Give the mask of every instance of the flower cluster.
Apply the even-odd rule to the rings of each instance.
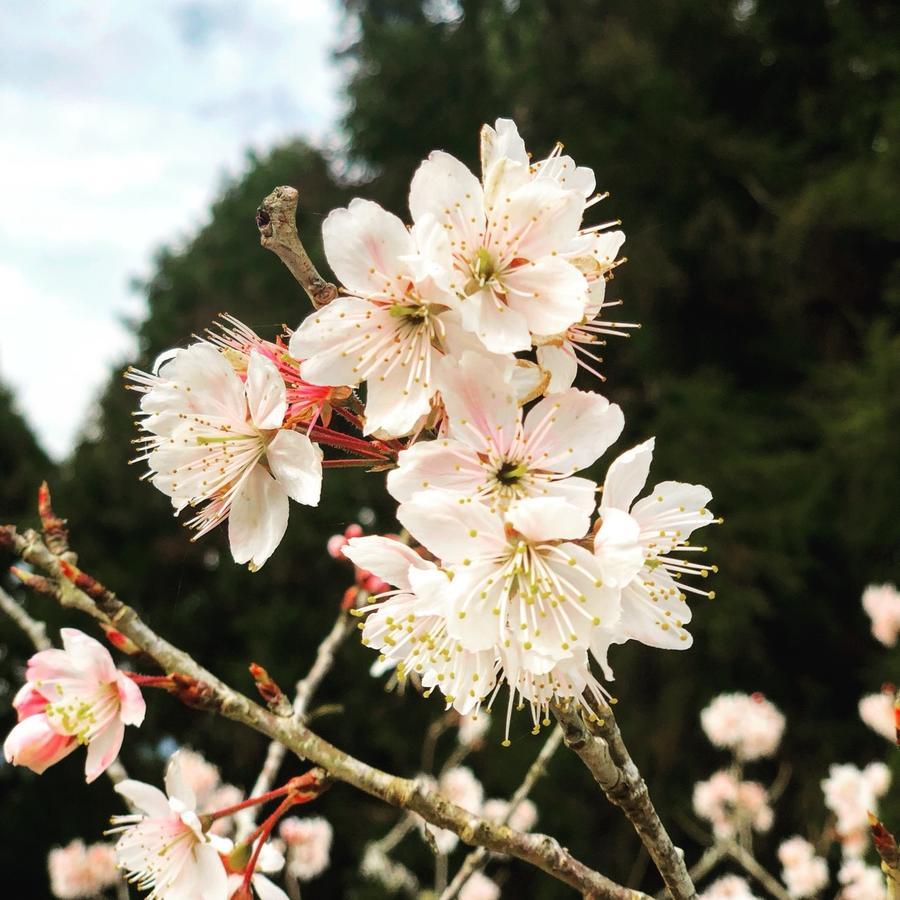
[[[885,583],[881,585],[871,585],[865,589],[862,598],[862,606],[871,620],[871,627],[872,635],[879,641],[886,646],[892,647],[896,645],[900,631],[900,594],[894,585]]]
[[[826,860],[816,854],[814,846],[800,836],[794,836],[781,844],[778,849],[778,858],[782,865],[782,878],[791,896],[797,898],[814,897],[828,884],[828,868]]]
[[[888,790],[891,780],[891,772],[884,763],[874,762],[861,769],[851,763],[830,765],[829,776],[821,782],[825,804],[836,816],[835,828],[842,845],[845,856],[860,856],[869,844],[869,830],[868,813],[877,813],[878,801]]]
[[[693,807],[698,816],[710,822],[717,838],[733,838],[745,825],[762,834],[772,827],[774,815],[768,800],[768,793],[764,785],[751,781],[740,781],[731,771],[721,770],[712,775],[709,780],[695,784],[693,795]]]
[[[746,762],[773,756],[780,743],[785,723],[784,715],[759,692],[750,695],[737,693],[719,695],[701,713],[701,725],[708,738],[715,746],[732,750],[738,760]]]
[[[51,892],[58,900],[82,900],[82,898],[93,898],[118,882],[119,878],[114,849],[110,844],[98,843],[87,846],[80,840],[74,840],[64,847],[51,849],[47,861]]]
[[[279,827],[279,834],[287,849],[287,869],[292,876],[301,881],[307,881],[317,877],[328,867],[333,833],[332,826],[322,817],[290,817],[283,820]]]

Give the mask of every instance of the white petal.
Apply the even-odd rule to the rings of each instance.
[[[593,193],[596,187],[596,179],[593,172],[590,168],[577,166],[570,156],[561,155],[542,160],[535,165],[535,178],[551,178],[562,188],[575,191],[587,199]]]
[[[686,540],[696,528],[712,523],[714,519],[713,515],[707,512],[705,516],[706,521],[701,524],[694,522],[699,511],[707,508],[713,496],[706,486],[670,481],[666,481],[656,485],[649,495],[635,503],[632,509],[632,514],[639,523],[643,531],[657,530],[661,527],[677,528],[680,533],[679,540]],[[655,524],[662,517],[666,517],[666,523]]]
[[[251,419],[257,428],[261,430],[279,428],[283,421],[287,408],[285,384],[275,365],[271,360],[254,350],[251,352],[247,372],[246,389],[248,405]]]
[[[266,457],[271,471],[278,483],[291,499],[299,503],[312,506],[317,505],[320,499],[322,479],[322,450],[304,434],[288,429],[281,429],[267,446]]]
[[[181,768],[180,753],[176,752],[171,758],[168,764],[165,775],[165,785],[168,796],[179,801],[189,811],[196,810],[196,796],[183,775]]]
[[[398,502],[409,501],[417,492],[430,488],[449,489],[471,494],[478,490],[485,478],[485,471],[475,451],[465,444],[449,439],[439,439],[432,441],[420,441],[398,455],[398,468],[389,472],[387,478],[387,489]]]
[[[655,439],[651,438],[620,455],[610,466],[606,476],[600,508],[613,507],[627,511],[645,484],[648,476],[654,447]]]
[[[494,128],[486,124],[482,127],[480,137],[480,152],[483,176],[485,176],[493,164],[500,158],[507,158],[528,167],[529,159],[526,147],[513,120],[499,117],[495,122]]]
[[[619,636],[614,642],[621,643],[631,638],[649,646],[668,649],[688,649],[692,644],[692,636],[682,627],[691,620],[691,610],[678,586],[665,571],[658,569],[651,573],[646,573],[626,587],[622,593],[622,616],[615,630]]]
[[[117,757],[123,742],[125,727],[120,720],[114,719],[91,740],[88,746],[86,757],[85,770],[86,781],[89,785],[104,772]]]
[[[502,642],[504,623],[501,618],[492,611],[501,607],[501,598],[504,588],[504,580],[499,574],[502,563],[487,560],[473,565],[455,565],[452,570],[454,576],[444,591],[448,601],[446,624],[448,634],[463,645],[466,651],[475,652],[489,650]]]
[[[549,377],[545,370],[530,360],[516,360],[510,380],[519,406],[522,406],[536,399],[546,392],[549,384]]]
[[[524,422],[529,457],[542,469],[567,474],[586,468],[594,463],[620,435],[624,425],[624,417],[618,405],[611,404],[599,394],[571,389],[563,393],[546,397],[530,410]]]
[[[229,540],[233,559],[238,563],[249,563],[252,570],[258,570],[273,553],[286,531],[289,513],[289,500],[284,490],[261,466],[256,465],[247,474],[233,501],[229,517]]]
[[[257,863],[257,871],[269,873],[275,873],[280,871],[284,867],[285,861],[284,855],[270,842],[266,842],[261,849]]]
[[[438,369],[437,380],[448,416],[451,436],[478,451],[493,448],[503,456],[514,438],[519,416],[517,398],[511,382],[514,366],[513,360],[502,357],[493,357],[467,352],[457,361],[445,356]]]
[[[408,366],[397,365],[387,375],[371,377],[367,383],[364,434],[369,435],[376,433],[389,437],[401,437],[413,431],[422,417],[428,414],[436,387],[425,379],[412,377]]]
[[[521,313],[507,305],[504,297],[497,295],[489,288],[485,288],[459,300],[458,307],[463,327],[477,335],[485,348],[494,354],[507,354],[529,349],[531,345],[531,336],[526,318]]]
[[[228,875],[221,859],[215,849],[209,845],[198,845],[194,850],[197,880],[200,891],[198,900],[223,900],[227,895]]]
[[[598,485],[592,480],[575,476],[554,480],[537,480],[528,492],[526,496],[537,497],[551,497],[558,498],[577,509],[584,515],[590,517],[594,512],[597,506]]]
[[[397,519],[424,546],[444,562],[459,562],[502,552],[506,542],[502,518],[491,513],[489,509],[467,495],[450,491],[422,491],[398,508]]]
[[[584,317],[588,288],[584,276],[570,263],[558,257],[545,257],[519,266],[503,274],[502,280],[507,292],[507,302],[510,309],[518,312],[525,318],[532,334],[549,335],[561,333]]]
[[[130,804],[151,818],[166,818],[172,814],[166,795],[159,789],[148,784],[131,779],[125,779],[114,786],[115,791],[125,798]]]
[[[484,228],[483,194],[480,182],[461,162],[443,151],[434,151],[420,166],[413,177],[410,190],[409,207],[414,223],[427,214],[433,215],[446,229],[452,244],[458,246],[463,240],[469,248],[479,248]]]
[[[502,255],[507,260],[518,257],[533,261],[563,250],[578,234],[584,206],[584,197],[574,191],[563,190],[550,179],[542,179],[526,184],[509,194],[509,202],[498,202],[487,229],[495,239]]]
[[[348,208],[334,210],[327,217],[323,225],[323,238],[326,257],[336,276],[349,291],[364,296],[403,296],[409,277],[409,268],[400,258],[412,254],[415,248],[412,238],[401,220],[371,201],[354,198]]]
[[[570,540],[583,538],[590,526],[590,513],[579,509],[560,498],[552,497],[519,499],[510,506],[505,518],[514,528],[532,542],[539,542],[549,540]]]
[[[412,236],[417,252],[403,259],[416,283],[427,282],[435,284],[440,291],[449,291],[450,283],[454,265],[449,238],[445,230],[434,215],[427,213],[422,215],[412,228]]]
[[[418,569],[433,568],[433,564],[425,560],[415,551],[408,546],[396,540],[380,536],[365,536],[350,539],[343,549],[344,555],[362,569],[372,573],[384,581],[398,588],[410,590],[409,571],[411,567]]]
[[[570,387],[573,383],[577,374],[578,366],[578,360],[571,342],[565,340],[558,346],[554,344],[541,345],[537,347],[537,356],[538,364],[551,375],[546,389],[547,393],[558,393]]]
[[[289,900],[288,895],[262,874],[256,873],[252,878],[252,885],[261,900]]]
[[[631,515],[613,506],[602,510],[602,524],[594,538],[594,552],[600,562],[604,581],[614,586],[623,587],[631,582],[644,565],[644,552],[640,542],[640,525]]]

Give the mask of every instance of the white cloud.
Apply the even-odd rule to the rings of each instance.
[[[66,453],[108,374],[108,366],[130,351],[130,338],[119,320],[141,310],[127,287],[132,276],[145,273],[155,246],[173,241],[201,223],[223,173],[241,166],[247,147],[262,150],[295,133],[322,140],[339,115],[338,72],[329,55],[340,25],[335,0],[157,0],[153,3],[126,4],[112,0],[33,0],[0,10],[0,159],[0,374],[18,393],[19,403],[47,450],[58,457]],[[64,409],[59,406],[61,383],[66,387]]]

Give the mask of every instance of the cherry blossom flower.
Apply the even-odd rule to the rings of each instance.
[[[895,719],[894,694],[893,686],[889,686],[876,694],[867,695],[860,699],[858,709],[861,720],[870,728],[891,742],[896,744],[897,734]]]
[[[604,666],[608,645],[634,639],[650,646],[671,649],[687,649],[693,640],[684,627],[691,617],[685,591],[713,598],[714,593],[683,583],[682,575],[706,576],[717,567],[691,562],[677,555],[703,549],[690,544],[689,539],[694,530],[716,521],[707,507],[712,495],[704,486],[668,481],[657,484],[649,495],[635,502],[648,477],[654,446],[652,438],[619,456],[608,469],[599,510],[600,522],[594,538],[594,550],[606,583],[621,588],[621,617],[613,632],[607,627],[598,630],[591,649]]]
[[[619,407],[598,394],[572,390],[543,398],[523,417],[511,385],[512,363],[465,353],[458,363],[447,360],[440,369],[439,382],[448,418],[448,437],[430,441],[421,441],[399,454],[399,467],[388,474],[388,489],[397,500],[404,502],[425,488],[458,490],[494,506],[506,506],[517,498],[546,496],[561,497],[590,515],[596,506],[596,483],[573,474],[593,464],[620,435],[625,420]]]
[[[700,900],[759,900],[752,892],[750,885],[745,879],[735,875],[726,875],[716,880],[704,891],[698,895]]]
[[[127,675],[117,669],[107,649],[97,641],[74,628],[61,629],[63,648],[40,651],[30,658],[27,665],[26,682],[13,700],[20,721],[9,734],[4,744],[5,758],[14,765],[24,765],[39,774],[74,750],[79,744],[88,746],[85,769],[86,782],[91,783],[116,759],[122,743],[126,725],[140,725],[144,718],[145,704],[139,688]]]
[[[302,882],[317,878],[329,865],[333,831],[331,826],[323,817],[289,817],[281,821],[278,833],[287,846],[287,867],[290,874]]]
[[[227,872],[219,853],[230,853],[232,842],[204,831],[196,811],[196,797],[185,781],[180,770],[179,752],[170,759],[165,776],[166,795],[153,786],[130,779],[120,782],[115,788],[139,813],[113,817],[111,833],[119,833],[115,849],[119,865],[140,890],[150,890],[147,900],[172,900],[176,898],[195,898],[199,900],[221,900],[227,896]]]
[[[884,875],[880,869],[872,866],[868,866],[860,859],[846,859],[838,872],[838,880],[843,886],[839,896],[840,900],[886,900],[887,894]]]
[[[813,897],[827,886],[829,876],[827,862],[823,858],[816,855],[814,846],[801,837],[795,836],[781,843],[778,849],[778,857],[783,866],[782,877],[790,895],[797,898]]]
[[[101,842],[86,847],[82,840],[74,840],[64,847],[52,849],[48,855],[48,869],[50,880],[51,894],[60,900],[81,900],[81,898],[93,898],[116,883],[119,879],[113,846]]]
[[[761,694],[728,693],[717,696],[701,713],[701,725],[709,740],[717,747],[731,749],[740,760],[749,761],[774,755],[780,743],[786,721],[778,709]]]
[[[266,842],[260,849],[253,872],[250,879],[250,885],[260,900],[289,900],[288,895],[280,888],[275,885],[266,875],[278,874],[285,866],[285,858],[281,851],[270,842]],[[244,876],[239,873],[230,873],[227,880],[227,896],[232,898],[244,882]]]
[[[693,807],[696,814],[710,822],[717,837],[730,838],[738,834],[744,824],[761,833],[768,831],[773,823],[774,815],[769,803],[766,789],[758,782],[740,781],[730,772],[721,770],[712,775],[709,780],[699,782],[695,785],[693,795]]]
[[[868,812],[877,813],[877,800],[886,793],[891,781],[890,771],[884,763],[874,762],[862,770],[852,764],[832,764],[829,769],[829,777],[821,782],[825,804],[836,816],[835,827],[843,845],[845,854],[857,855],[863,852],[868,843]]]
[[[895,646],[900,632],[900,594],[894,585],[888,583],[880,585],[871,585],[866,588],[862,597],[862,607],[871,619],[871,628],[873,636],[884,645],[891,647]]]
[[[410,211],[417,228],[439,224],[442,240],[434,240],[422,248],[423,264],[438,272],[458,298],[457,305],[465,328],[476,334],[490,352],[502,354],[530,349],[533,335],[559,334],[583,318],[589,286],[582,272],[562,255],[578,236],[586,200],[583,190],[569,190],[555,177],[534,177],[522,143],[518,138],[496,140],[484,158],[483,185],[461,162],[445,152],[435,150],[414,174],[410,191]]]
[[[199,753],[183,747],[179,752],[179,764],[182,777],[186,785],[195,795],[197,806],[204,809],[209,808],[209,801],[221,783],[221,775],[219,767],[209,762]]]
[[[508,822],[510,827],[518,831],[529,831],[536,825],[538,818],[538,809],[530,799],[526,798],[517,804]],[[482,812],[484,817],[499,823],[504,821],[510,809],[509,801],[502,799],[489,799],[484,804]]]
[[[420,250],[433,244],[443,249],[447,241],[434,221],[424,216],[411,233],[397,217],[370,201],[354,199],[347,208],[331,211],[322,228],[327,260],[350,296],[338,298],[309,316],[290,337],[290,354],[302,360],[301,371],[304,380],[331,385],[356,385],[367,382],[365,432],[399,437],[412,431],[422,417],[428,414],[436,389],[433,372],[436,361],[451,349],[455,352],[474,342],[462,334],[457,314],[450,310],[456,301],[443,276],[416,261]]]
[[[236,563],[247,563],[254,572],[264,564],[281,541],[287,527],[289,498],[307,506],[319,503],[322,473],[322,452],[306,435],[283,426],[288,409],[287,390],[275,362],[254,348],[246,359],[238,353],[236,361],[206,341],[176,351],[153,375],[131,370],[129,377],[140,385],[143,439],[142,460],[148,461],[151,482],[171,499],[177,515],[187,506],[205,505],[187,524],[196,530],[195,540],[228,518],[231,551]]]
[[[462,886],[458,894],[459,900],[497,900],[502,895],[499,886],[492,880],[479,871],[472,873]]]

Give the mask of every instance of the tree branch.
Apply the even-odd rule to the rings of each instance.
[[[338,290],[336,286],[322,278],[303,246],[297,230],[296,219],[299,196],[295,187],[282,186],[277,188],[263,200],[257,211],[256,218],[261,245],[275,253],[287,267],[306,292],[315,308],[321,308],[338,296]]]
[[[684,862],[683,855],[674,845],[654,807],[645,782],[630,756],[611,709],[601,711],[603,716],[589,726],[574,704],[555,704],[552,711],[562,727],[565,744],[579,756],[607,797],[613,804],[621,808],[633,826],[663,879],[669,894],[674,900],[692,900],[697,894]]]
[[[616,883],[577,860],[553,838],[547,835],[521,833],[474,815],[421,786],[416,781],[394,776],[368,765],[335,747],[292,718],[278,717],[228,686],[184,652],[155,633],[132,609],[96,581],[69,566],[69,571],[90,593],[71,583],[60,583],[60,601],[112,625],[157,662],[165,672],[179,674],[185,683],[190,683],[189,700],[194,706],[211,710],[282,743],[296,755],[326,769],[330,776],[395,806],[416,812],[433,825],[453,831],[463,842],[527,861],[589,897],[604,900],[647,900],[646,896]],[[65,582],[59,560],[32,530],[20,536],[12,526],[1,526],[0,542],[13,547],[24,559]]]
[[[26,635],[38,652],[49,649],[53,646],[47,636],[45,623],[35,619],[10,595],[0,586],[0,607]]]
[[[525,777],[510,799],[508,810],[502,821],[502,825],[507,825],[518,807],[528,796],[537,780],[545,773],[547,765],[562,741],[563,735],[562,729],[557,726],[546,741],[539,754],[530,767]],[[439,900],[455,900],[468,879],[486,863],[488,854],[484,847],[479,847],[467,856],[454,878],[440,896]]]

